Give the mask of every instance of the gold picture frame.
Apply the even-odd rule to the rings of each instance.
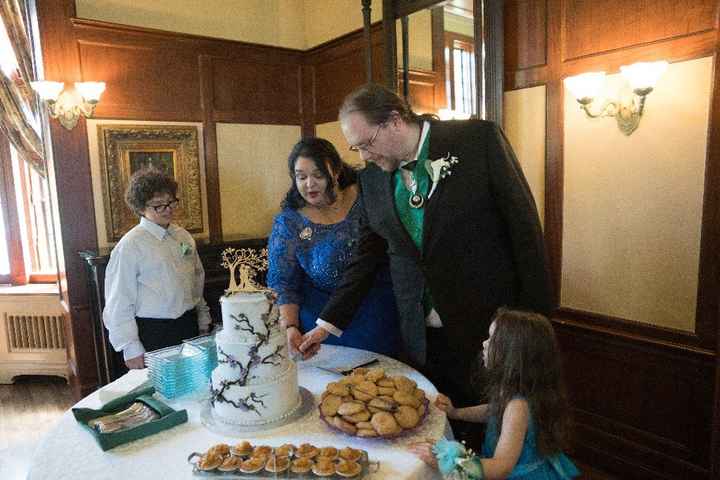
[[[172,125],[97,124],[99,159],[101,172],[105,222],[108,242],[116,242],[128,231],[138,223],[138,218],[125,203],[124,197],[131,175],[139,169],[148,166],[153,166],[173,177],[178,183],[178,197],[180,201],[173,221],[191,233],[202,233],[204,228],[203,213],[201,162],[199,157],[198,128],[194,126]]]

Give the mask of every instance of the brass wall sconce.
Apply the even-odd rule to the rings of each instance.
[[[642,62],[620,67],[621,72],[632,88],[633,97],[628,101],[609,99],[594,113],[591,109],[591,105],[596,100],[605,80],[605,72],[590,72],[564,79],[565,86],[569,89],[589,118],[610,117],[615,117],[620,131],[627,136],[631,135],[637,128],[643,113],[647,95],[652,92],[659,78],[667,68],[668,63],[664,61],[646,63]]]
[[[56,118],[68,131],[75,127],[81,115],[87,118],[92,117],[95,107],[105,89],[105,82],[75,82],[75,88],[71,90],[64,89],[64,83],[51,81],[37,81],[31,83],[32,89],[36,91],[42,100],[47,102],[49,114],[52,118]]]

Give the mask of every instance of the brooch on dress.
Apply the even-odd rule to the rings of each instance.
[[[308,240],[312,238],[313,233],[312,229],[309,227],[305,227],[304,229],[300,231],[299,236],[300,240]]]

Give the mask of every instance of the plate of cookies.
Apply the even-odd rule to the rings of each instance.
[[[339,448],[331,446],[320,447],[306,443],[299,445],[286,444],[276,447],[265,445],[253,445],[247,441],[242,441],[234,445],[220,444],[212,446],[205,453],[192,452],[187,460],[193,467],[193,472],[196,476],[207,477],[221,477],[225,479],[249,479],[282,478],[298,479],[319,478],[335,479],[344,478],[362,479],[368,477],[370,473],[377,471],[379,464],[375,462],[370,462],[366,451],[349,447]]]
[[[384,368],[358,368],[338,381],[329,383],[322,395],[319,407],[321,418],[332,428],[353,436],[371,438],[395,438],[417,428],[427,416],[428,402],[424,391],[418,387],[415,381],[403,375],[394,376],[386,375]]]

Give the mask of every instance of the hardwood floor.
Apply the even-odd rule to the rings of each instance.
[[[68,408],[74,404],[69,387],[64,379],[56,377],[34,376],[17,377],[15,384],[0,386],[0,479],[5,480],[24,479],[36,445],[45,433],[49,430]]]

